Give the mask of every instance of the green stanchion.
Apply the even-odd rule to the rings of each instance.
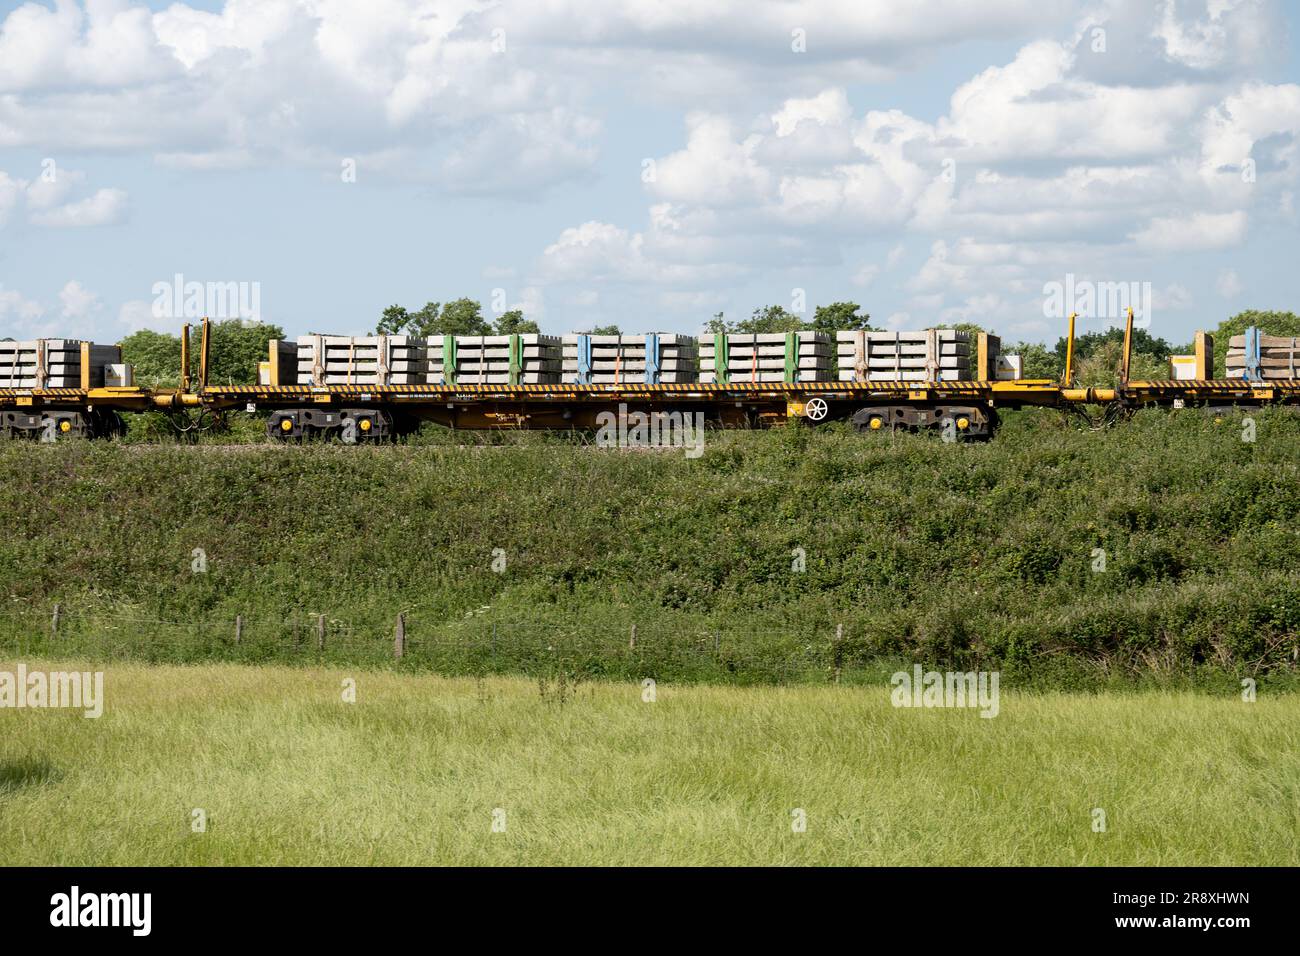
[[[456,385],[457,371],[457,347],[455,335],[443,335],[443,377],[446,384]]]
[[[729,383],[729,336],[725,333],[716,333],[714,346],[715,366],[715,380],[720,383]]]
[[[523,367],[522,356],[522,343],[520,334],[511,334],[509,338],[509,385],[519,385]]]

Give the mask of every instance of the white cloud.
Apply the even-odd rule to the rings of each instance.
[[[760,165],[753,153],[762,138],[757,133],[738,142],[731,122],[723,117],[695,113],[687,116],[687,148],[657,160],[654,179],[647,185],[654,195],[674,202],[695,203],[711,206],[740,204],[760,200],[772,189],[771,174]]]
[[[31,214],[30,221],[38,225],[63,228],[109,225],[120,222],[124,219],[127,208],[127,194],[124,190],[105,188],[82,200],[51,208],[36,211]]]
[[[758,86],[790,83],[792,77],[806,77],[815,88],[818,83],[885,79],[920,64],[946,45],[982,38],[1002,40],[1027,36],[1060,22],[1081,5],[1067,0],[988,0],[975,6],[963,0],[920,0],[896,5],[808,0],[758,5],[744,0],[715,0],[709,3],[612,3],[604,0],[545,0],[501,7],[487,17],[489,23],[505,26],[534,46],[548,48],[587,65],[602,64],[649,74],[673,93],[689,95],[693,100],[722,91],[729,94]],[[792,32],[802,29],[807,52],[792,51]]]
[[[894,270],[902,259],[905,253],[905,246],[900,242],[890,249],[883,264],[867,263],[860,267],[849,280],[855,285],[868,288],[883,272],[889,272]]]
[[[208,171],[227,171],[251,168],[256,165],[256,159],[250,150],[243,148],[234,148],[200,152],[160,152],[154,155],[154,161],[161,166],[174,169]]]
[[[46,330],[38,323],[47,311],[40,303],[26,297],[17,290],[7,288],[0,284],[0,321],[5,329],[5,335],[16,338],[36,337],[43,334]]]
[[[778,136],[788,136],[795,132],[800,122],[809,121],[822,126],[844,126],[851,117],[852,113],[846,94],[840,89],[828,89],[811,98],[787,100],[781,109],[772,115],[772,120]]]
[[[637,278],[641,270],[641,239],[614,225],[595,221],[589,221],[578,226],[566,229],[562,232],[557,241],[544,250],[543,256],[549,278],[557,280],[574,279]]]
[[[158,320],[153,314],[152,305],[149,301],[141,300],[129,300],[121,305],[118,315],[118,322],[125,327],[129,333],[143,329],[156,327]]]
[[[590,221],[563,231],[557,241],[546,248],[542,255],[541,272],[546,281],[663,283],[692,283],[736,276],[745,270],[733,261],[720,261],[726,253],[717,241],[678,235],[685,227],[681,220],[674,218],[672,206],[661,204],[651,209],[651,229],[646,233],[632,233],[608,223]]]
[[[1155,217],[1144,227],[1132,234],[1133,240],[1141,251],[1160,253],[1182,252],[1224,248],[1239,244],[1244,239],[1248,214],[1241,210],[1224,213],[1198,212],[1183,216]]]
[[[1141,14],[1122,6],[1088,15],[1117,18],[1116,40],[1138,28],[1179,53],[1175,70],[1148,74],[1141,84],[1110,78],[1091,61],[1082,69],[1090,34],[1083,29],[1064,41],[1040,39],[1025,44],[1006,65],[989,67],[954,89],[947,113],[930,123],[899,110],[855,111],[839,86],[779,100],[768,114],[747,118],[699,110],[686,117],[685,147],[658,159],[648,191],[673,224],[670,230],[654,220],[643,233],[620,229],[620,253],[596,256],[585,273],[574,255],[565,256],[564,276],[587,281],[663,282],[665,267],[689,261],[694,278],[706,274],[708,264],[758,275],[780,261],[757,250],[757,240],[784,254],[783,266],[840,264],[843,245],[863,236],[944,236],[942,244],[906,284],[914,299],[953,292],[986,307],[994,294],[1008,311],[1029,301],[1045,277],[1069,272],[1148,279],[1151,257],[1242,244],[1252,219],[1286,217],[1300,168],[1300,86],[1271,86],[1236,75],[1250,65],[1244,55],[1218,56],[1213,70],[1193,79],[1196,57],[1169,30],[1192,28],[1163,9]],[[1250,184],[1227,181],[1218,167],[1226,156],[1237,162],[1252,151],[1265,153],[1270,175]],[[883,267],[870,261],[850,271],[850,281],[865,288],[877,280]],[[1260,12],[1239,5],[1221,14],[1239,26]],[[894,269],[904,254],[898,242],[883,269]],[[561,258],[553,245],[543,258]]]
[[[776,120],[782,126],[841,125],[848,103],[827,87],[893,76],[921,64],[943,47],[977,38],[1027,37],[1069,17],[1082,0],[987,0],[976,10],[965,0],[923,0],[892,8],[811,0],[757,6],[738,0],[707,4],[608,3],[604,0],[547,0],[498,4],[467,0],[228,0],[212,12],[176,2],[155,13],[131,0],[57,0],[54,10],[26,3],[0,21],[0,146],[153,151],[163,163],[191,168],[232,168],[255,164],[335,165],[339,158],[399,150],[404,160],[377,168],[470,192],[537,189],[581,175],[594,163],[594,110],[585,106],[614,86],[680,103],[733,100],[761,87],[796,93]],[[791,31],[805,31],[807,53],[790,50]]]
[[[1225,269],[1220,272],[1216,280],[1216,291],[1222,298],[1229,299],[1237,297],[1241,292],[1243,287],[1237,272],[1232,269]]]
[[[76,319],[84,319],[101,307],[99,297],[94,293],[84,288],[78,280],[69,280],[58,295],[62,305],[61,315],[65,318]]]
[[[1044,280],[1065,274],[1171,281],[1157,269],[1162,257],[1241,244],[1261,225],[1292,217],[1300,162],[1300,84],[1265,82],[1282,33],[1278,4],[1259,0],[1134,5],[1111,0],[928,0],[896,5],[826,2],[609,3],[605,0],[544,0],[491,4],[474,0],[228,0],[211,12],[176,2],[153,14],[136,0],[58,1],[53,9],[23,5],[0,22],[0,147],[146,152],[160,165],[194,172],[297,165],[337,178],[341,158],[356,158],[361,179],[398,177],[461,193],[534,197],[554,184],[592,181],[606,127],[599,118],[644,101],[685,114],[681,135],[657,149],[643,217],[628,219],[599,205],[555,225],[528,282],[538,312],[549,284],[654,286],[652,295],[703,304],[722,284],[805,266],[837,267],[862,288],[903,287],[905,306],[916,316],[990,309],[1011,315],[1031,304]],[[120,222],[127,213],[127,195],[62,170],[54,183],[0,176],[0,221],[64,227]],[[946,47],[982,38],[1017,45],[1015,53],[958,83],[936,115],[889,108],[899,98],[862,85],[931,63]],[[901,267],[909,235],[931,252],[911,276],[880,277]],[[865,241],[893,247],[883,261],[863,261]],[[806,31],[807,53],[789,50],[794,28]],[[1089,48],[1096,27],[1106,29],[1108,52]]]
[[[694,290],[669,290],[660,293],[658,300],[663,308],[675,312],[693,314],[711,314],[720,310],[726,303],[726,296],[717,292]]]
[[[940,324],[966,323],[971,322],[987,326],[991,317],[1001,315],[1007,311],[1008,303],[997,293],[987,293],[980,295],[967,297],[961,304],[944,309],[938,314]]]
[[[546,312],[544,292],[540,287],[528,286],[521,289],[521,297],[519,301],[509,306],[509,310],[520,310],[526,318],[540,323],[545,318]]]
[[[27,221],[35,225],[62,227],[94,226],[120,222],[126,215],[128,195],[124,190],[113,188],[100,189],[90,196],[69,201],[86,179],[83,171],[52,167],[30,181],[16,178],[0,169],[0,227],[4,226],[19,207],[25,208]]]
[[[1216,176],[1218,186],[1245,192],[1251,184],[1243,180],[1244,164],[1252,158],[1256,165],[1255,178],[1259,179],[1261,163],[1266,169],[1282,167],[1293,175],[1299,165],[1297,153],[1297,133],[1300,129],[1300,84],[1276,85],[1249,83],[1206,112],[1201,125],[1201,163],[1203,176]],[[1282,138],[1263,155],[1254,155],[1260,142],[1276,135]]]
[[[147,8],[106,0],[89,0],[84,11],[70,0],[59,0],[53,10],[27,2],[9,14],[0,30],[0,88],[14,90],[84,86],[111,87],[163,79],[174,73],[174,61],[158,43]]]
[[[881,271],[879,265],[869,263],[858,269],[853,275],[850,281],[855,285],[865,288],[870,286],[875,280]]]
[[[0,227],[4,226],[13,212],[23,200],[25,195],[25,187],[22,182],[11,177],[4,171],[0,169]]]
[[[31,210],[47,209],[64,202],[76,186],[85,180],[84,172],[72,170],[60,170],[56,165],[51,168],[48,175],[43,173],[27,184],[25,192],[26,206]]]
[[[600,124],[590,117],[557,107],[548,111],[523,114],[487,124],[464,140],[443,162],[439,181],[461,193],[527,194],[584,173],[594,165],[597,157],[594,141]]]
[[[155,328],[172,332],[176,331],[165,321],[161,327],[153,315],[151,301],[133,300],[122,304],[115,314],[106,310],[100,297],[77,280],[68,280],[58,293],[59,305],[53,310],[15,290],[0,285],[0,336],[23,338],[75,336],[105,342],[118,341],[124,335],[142,328]]]
[[[1203,4],[1178,3],[1173,0],[1164,0],[1158,5],[1159,17],[1151,34],[1160,44],[1167,59],[1179,65],[1202,71],[1218,68],[1234,63],[1258,61],[1274,39],[1272,11],[1257,0],[1208,0]]]
[[[596,121],[580,107],[569,77],[553,72],[550,60],[532,64],[524,41],[495,49],[479,0],[377,0],[361,5],[335,0],[230,0],[215,14],[176,3],[155,14],[128,0],[90,0],[84,10],[69,0],[60,0],[55,10],[24,5],[0,22],[0,146],[153,151],[164,165],[195,169],[228,169],[272,163],[337,169],[340,156],[376,157],[370,172],[422,180],[456,191],[519,191],[539,189],[582,173],[593,164]]]
[[[1162,289],[1153,291],[1152,298],[1152,311],[1183,310],[1191,308],[1194,303],[1194,298],[1187,288],[1177,283],[1172,283]]]

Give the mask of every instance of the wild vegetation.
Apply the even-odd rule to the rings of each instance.
[[[1250,426],[1186,409],[1144,412],[1116,427],[1094,432],[1052,410],[1011,413],[992,443],[950,445],[928,435],[859,435],[842,427],[708,433],[703,457],[585,447],[582,434],[424,432],[400,446],[194,447],[81,442],[47,446],[15,442],[0,446],[0,508],[9,532],[0,542],[1,632],[10,647],[30,654],[74,651],[157,660],[391,661],[396,614],[406,611],[411,649],[401,666],[453,672],[567,670],[588,675],[747,682],[873,678],[897,661],[1001,668],[1024,684],[1086,686],[1129,681],[1199,685],[1236,693],[1243,677],[1282,684],[1293,679],[1300,620],[1300,584],[1294,559],[1300,533],[1300,420],[1284,409],[1255,412]],[[64,615],[57,638],[49,636],[54,603]],[[243,618],[243,642],[233,644],[235,618]]]

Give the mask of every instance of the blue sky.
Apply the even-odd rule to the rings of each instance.
[[[717,310],[735,319],[769,302],[796,309],[851,298],[890,328],[972,320],[1012,338],[1055,340],[1064,319],[1043,314],[1046,282],[1141,283],[1151,290],[1150,331],[1179,343],[1242,308],[1297,310],[1296,209],[1300,99],[1291,8],[1267,2],[1135,3],[929,0],[891,5],[844,3],[441,2],[270,0],[169,4],[109,0],[0,6],[0,336],[65,335],[114,340],[136,328],[176,329],[182,319],[155,308],[157,282],[256,283],[260,317],[289,331],[369,332],[383,307],[466,296],[527,312],[553,333],[613,322],[630,331],[694,331]]]

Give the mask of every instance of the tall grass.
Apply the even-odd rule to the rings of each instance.
[[[856,687],[738,688],[660,686],[652,703],[636,683],[558,683],[505,678],[459,679],[350,670],[112,665],[105,676],[105,714],[95,721],[67,711],[0,710],[0,844],[5,864],[123,865],[194,864],[824,864],[1297,865],[1300,818],[1300,696],[1262,694],[1256,703],[1185,693],[1087,695],[1003,693],[998,717],[984,720],[973,710],[894,709],[885,684]],[[341,699],[344,679],[355,679],[356,703]],[[194,832],[195,809],[206,816],[206,831]],[[806,832],[793,829],[802,810]]]

